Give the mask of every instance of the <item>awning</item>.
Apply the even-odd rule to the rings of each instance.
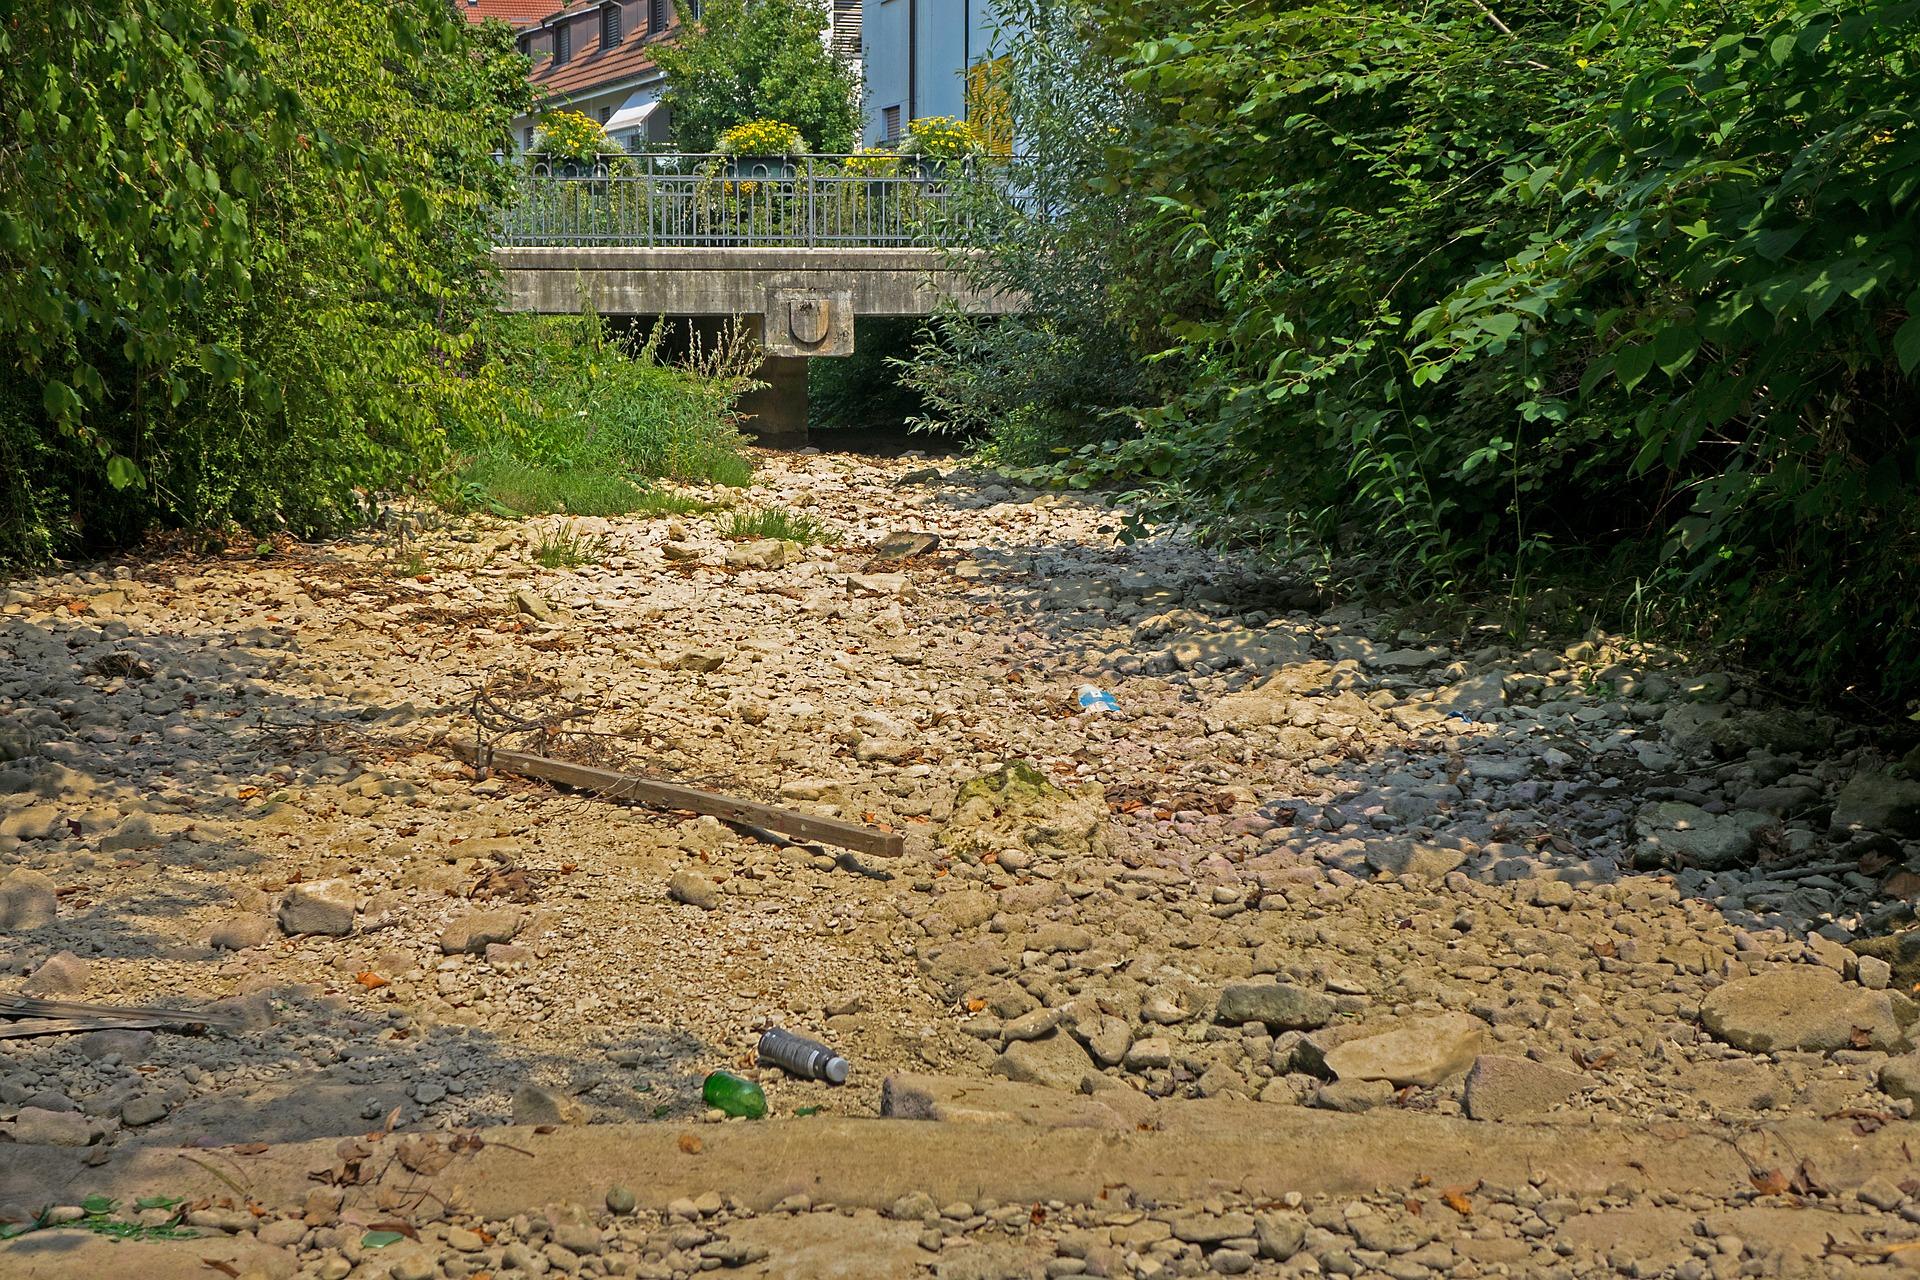
[[[604,131],[610,134],[627,129],[643,127],[647,121],[662,105],[661,101],[656,100],[638,105],[629,104],[623,106],[612,114],[602,127]]]

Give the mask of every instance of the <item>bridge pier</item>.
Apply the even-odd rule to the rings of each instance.
[[[809,416],[808,380],[808,358],[767,353],[753,377],[767,385],[749,392],[739,403],[739,411],[746,420],[742,427],[760,443],[775,447],[801,447],[807,443]],[[764,316],[744,317],[755,340],[765,349]]]

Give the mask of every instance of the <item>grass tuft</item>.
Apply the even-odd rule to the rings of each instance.
[[[596,563],[605,557],[607,545],[604,539],[583,535],[575,525],[561,529],[543,530],[535,544],[532,559],[542,567],[549,569],[574,569],[590,563]]]
[[[739,508],[732,512],[723,532],[726,537],[739,540],[760,539],[777,539],[793,541],[805,546],[832,542],[833,532],[824,524],[810,515],[792,512],[780,507]]]

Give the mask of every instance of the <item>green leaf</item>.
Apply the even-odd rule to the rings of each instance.
[[[1909,317],[1895,333],[1892,341],[1893,351],[1903,373],[1911,375],[1920,364],[1920,312]]]
[[[1670,323],[1657,333],[1652,344],[1653,362],[1671,378],[1691,362],[1699,347],[1700,335],[1692,326]]]
[[[156,1196],[139,1197],[135,1202],[134,1207],[138,1210],[165,1209],[172,1209],[185,1202],[183,1197]]]
[[[361,1242],[361,1247],[368,1249],[380,1249],[390,1246],[407,1238],[403,1233],[389,1230],[377,1230],[364,1233]]]
[[[117,490],[124,490],[144,484],[145,478],[140,468],[132,459],[120,454],[114,454],[108,459],[106,471],[109,483]]]
[[[118,1202],[114,1199],[103,1195],[95,1194],[88,1197],[81,1201],[80,1207],[90,1216],[103,1216],[112,1212]]]
[[[1650,342],[1621,348],[1615,355],[1615,371],[1621,387],[1630,390],[1644,379],[1654,364],[1654,348]]]

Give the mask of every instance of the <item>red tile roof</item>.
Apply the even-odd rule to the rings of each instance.
[[[556,68],[549,57],[537,62],[529,77],[535,86],[552,94],[572,94],[605,84],[637,78],[654,70],[655,65],[651,55],[651,41],[642,34],[627,35],[612,50],[602,50],[598,24],[593,24],[591,37],[564,63]]]
[[[518,29],[537,24],[557,10],[553,0],[451,0],[468,21],[476,24],[488,18],[497,18]]]

